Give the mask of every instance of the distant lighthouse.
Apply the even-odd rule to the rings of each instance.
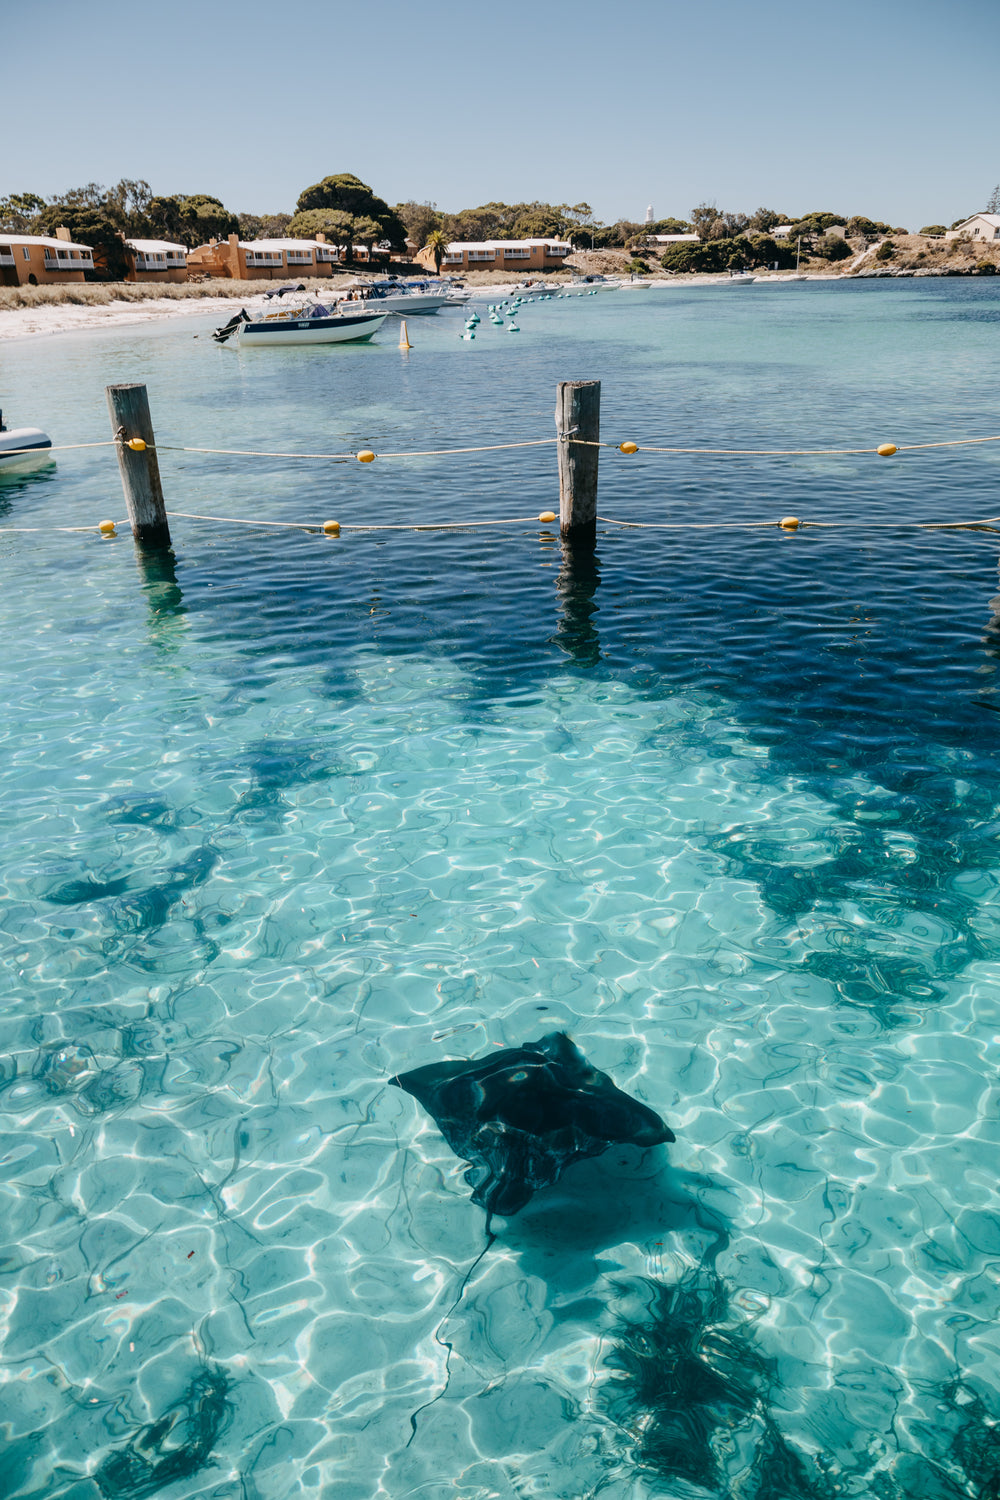
[[[645,222],[648,224],[654,222],[654,214],[653,207],[651,204],[647,206],[645,217]]]

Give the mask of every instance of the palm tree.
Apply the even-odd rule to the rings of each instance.
[[[436,273],[440,274],[442,262],[448,249],[449,241],[447,236],[441,228],[430,230],[426,238],[424,248],[432,251]]]

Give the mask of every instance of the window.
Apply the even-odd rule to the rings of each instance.
[[[30,248],[25,246],[22,249],[23,258],[30,261]]]

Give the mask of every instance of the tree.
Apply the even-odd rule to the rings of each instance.
[[[847,221],[846,230],[847,238],[862,238],[867,242],[889,235],[893,232],[891,227],[887,224],[871,220],[863,216],[853,216]]]
[[[37,195],[29,192],[12,194],[5,198],[0,198],[0,229],[10,233],[28,233],[45,206],[45,200]]]
[[[286,236],[292,216],[287,214],[268,214],[262,215],[239,213],[238,218],[240,239],[249,240],[268,238],[280,238]]]
[[[1000,183],[994,189],[987,203],[986,212],[1000,214]]]
[[[159,238],[170,242],[187,244],[188,240],[181,238],[190,229],[185,223],[182,210],[183,198],[176,196],[153,196],[148,206],[147,215],[151,238]]]
[[[74,204],[57,200],[44,208],[37,221],[42,232],[54,235],[57,228],[66,226],[73,241],[92,248],[97,279],[122,282],[129,268],[124,239],[117,225],[102,206],[84,203]]]
[[[355,241],[367,249],[369,262],[372,260],[376,243],[384,240],[382,226],[378,220],[370,216],[364,215],[354,220],[353,236]]]
[[[354,219],[371,218],[380,227],[377,238],[387,240],[393,250],[405,250],[406,231],[403,223],[397,214],[365,184],[352,174],[342,173],[326,177],[322,181],[303,190],[296,203],[296,214],[313,209],[333,209],[349,213]]]
[[[403,224],[408,242],[420,247],[426,243],[427,235],[433,230],[440,227],[442,218],[435,205],[429,202],[419,203],[412,200],[395,205],[394,212]]]
[[[793,240],[798,237],[806,238],[823,235],[833,226],[845,224],[845,216],[826,211],[816,211],[805,215],[792,222],[789,239]]]
[[[209,195],[197,194],[183,198],[181,204],[182,242],[190,247],[205,243],[212,238],[222,239],[233,233],[239,233],[239,222],[237,216],[225,208],[221,201]]]
[[[816,243],[813,253],[833,262],[849,258],[855,253],[845,238],[838,235],[827,234],[821,237]]]
[[[149,183],[141,179],[135,180],[122,178],[113,188],[105,190],[103,205],[124,236],[141,237],[149,232],[149,207],[153,197]]]
[[[937,237],[943,237],[946,232],[946,227],[943,225],[936,224],[925,226],[919,231],[920,236]]]
[[[771,209],[760,206],[748,220],[748,227],[752,232],[765,233],[777,225],[787,222],[784,216]]]
[[[672,235],[693,232],[690,223],[674,218],[668,218],[650,223],[645,226],[648,235]]]
[[[448,237],[441,228],[431,229],[426,238],[423,248],[430,249],[434,260],[436,274],[440,274],[442,262],[447,251],[449,242]]]
[[[520,239],[545,238],[560,238],[566,227],[566,221],[558,211],[549,206],[534,205],[517,218],[513,227],[513,238]]]
[[[711,232],[713,225],[720,219],[719,211],[716,205],[703,202],[691,211],[690,219],[693,231],[697,233],[701,240],[706,241],[714,237]]]
[[[289,220],[285,230],[289,236],[314,239],[320,232],[324,235],[327,243],[345,250],[345,260],[352,260],[352,248],[356,235],[356,223],[352,215],[341,210],[314,209],[298,213]]]

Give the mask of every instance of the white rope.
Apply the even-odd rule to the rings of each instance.
[[[174,451],[235,456],[255,456],[271,458],[357,460],[357,453],[324,453],[270,452],[259,450],[229,450],[171,445],[159,445],[160,451]],[[387,453],[377,452],[374,456],[379,459],[390,458],[402,458],[502,451],[554,444],[558,439],[552,438],[522,442],[473,447],[438,450],[420,450]],[[152,451],[151,444],[147,451]]]
[[[369,524],[337,523],[342,531],[355,531],[362,532],[396,530],[416,531],[448,530],[492,526],[538,524],[540,518],[536,515],[531,517],[509,518],[494,520],[468,520],[446,523],[401,523]],[[253,527],[260,526],[277,527],[310,531],[323,531],[327,522],[287,522],[203,515],[170,510],[166,512],[168,517],[177,517]]]

